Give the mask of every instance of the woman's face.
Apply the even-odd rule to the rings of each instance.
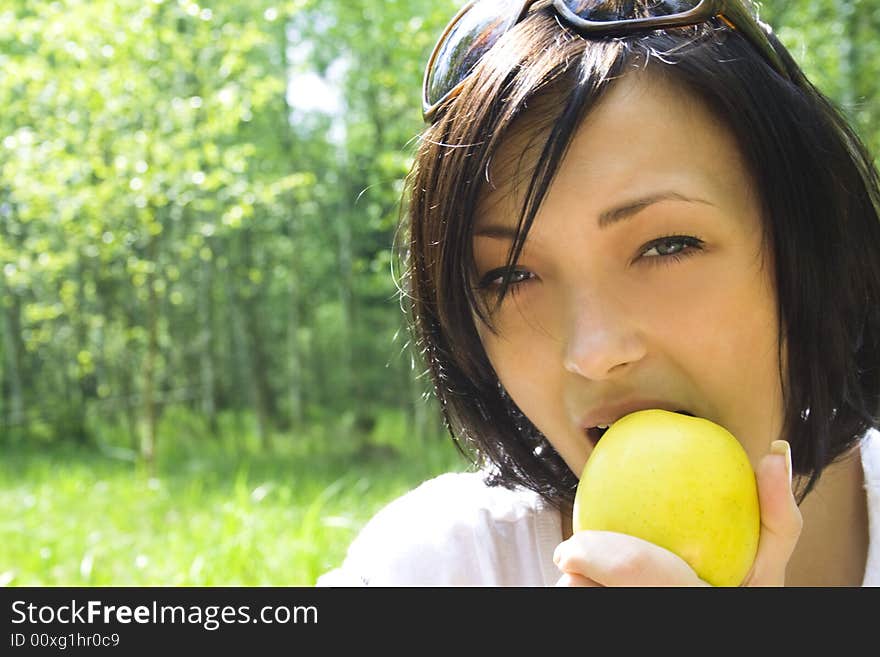
[[[592,427],[610,424],[626,413],[645,408],[679,409],[723,425],[741,441],[754,465],[782,431],[782,401],[772,254],[764,248],[758,198],[732,136],[694,97],[669,84],[631,73],[617,82],[580,127],[530,231],[509,292],[492,317],[497,336],[477,320],[478,330],[490,360],[510,396],[548,439],[575,474],[580,474],[601,432]],[[474,243],[477,273],[490,305],[505,264],[522,201],[523,163],[535,160],[533,148],[522,159],[526,139],[521,132],[507,141],[499,152],[478,212]]]

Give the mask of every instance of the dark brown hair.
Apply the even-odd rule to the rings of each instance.
[[[765,223],[765,239],[774,255],[781,352],[785,435],[792,445],[794,472],[808,477],[801,498],[814,486],[824,467],[854,446],[869,428],[880,425],[880,181],[869,154],[840,112],[803,74],[779,41],[770,37],[791,75],[786,81],[739,35],[719,22],[616,38],[585,38],[562,26],[551,7],[539,7],[502,38],[484,58],[463,89],[423,132],[408,185],[403,228],[403,299],[418,350],[427,368],[447,426],[460,449],[490,471],[490,483],[531,488],[556,506],[571,504],[578,478],[503,390],[478,337],[473,315],[492,326],[484,302],[474,293],[472,239],[476,209],[493,155],[526,118],[543,141],[533,162],[508,269],[514,264],[542,200],[580,122],[614,81],[629,71],[649,67],[649,74],[661,75],[698,97],[733,133],[757,186]]]

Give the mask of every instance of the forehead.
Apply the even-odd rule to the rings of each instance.
[[[664,78],[638,71],[616,80],[576,130],[566,155],[554,178],[549,196],[576,195],[583,208],[599,214],[606,206],[621,199],[668,188],[686,192],[723,196],[751,194],[754,188],[733,135],[696,95],[677,84]],[[525,114],[502,142],[490,164],[477,212],[477,227],[484,222],[515,224],[534,166],[549,133],[546,106]]]

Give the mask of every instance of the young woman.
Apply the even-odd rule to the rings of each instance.
[[[744,447],[756,472],[761,510],[759,551],[743,585],[880,585],[880,185],[871,157],[837,110],[807,79],[771,31],[739,0],[480,0],[467,5],[444,32],[427,67],[423,105],[426,123],[409,185],[405,286],[412,324],[450,431],[465,452],[474,455],[478,471],[440,476],[390,504],[363,529],[341,567],[320,578],[319,584],[450,585],[703,585],[684,560],[658,546],[625,534],[571,530],[570,513],[578,477],[606,426],[635,409],[660,408],[705,417],[729,429]]]

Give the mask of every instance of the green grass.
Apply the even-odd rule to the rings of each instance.
[[[0,468],[0,586],[72,586],[119,585],[196,586],[312,586],[319,575],[342,561],[346,548],[363,524],[388,501],[439,472],[465,469],[466,464],[447,439],[440,438],[417,445],[407,441],[395,417],[376,429],[374,436],[393,436],[383,446],[366,451],[354,446],[344,429],[315,429],[300,436],[277,436],[270,454],[257,449],[255,437],[227,440],[164,437],[155,477],[141,466],[113,452],[57,447],[5,449]]]

